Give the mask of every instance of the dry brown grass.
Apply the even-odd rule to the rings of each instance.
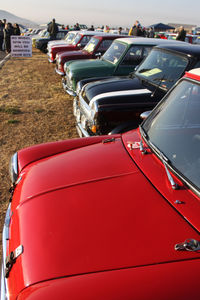
[[[74,118],[72,112],[72,98],[65,93],[61,84],[61,78],[54,72],[54,65],[49,64],[46,55],[33,48],[33,58],[10,58],[0,71],[0,154],[0,182],[0,199],[1,211],[0,216],[1,232],[4,221],[5,213],[8,206],[10,181],[8,169],[10,158],[13,153],[22,148],[35,144],[78,137],[74,124]]]

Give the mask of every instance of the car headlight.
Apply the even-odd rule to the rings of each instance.
[[[56,53],[56,62],[57,60],[58,64],[61,64],[61,58],[58,53],[57,55]]]
[[[18,156],[17,152],[11,157],[9,169],[10,173],[11,180],[13,184],[17,181],[18,175]]]
[[[73,75],[71,71],[67,72],[66,71],[66,76],[68,84],[72,89],[73,83]]]
[[[77,94],[78,96],[81,91],[81,87],[80,82],[78,82],[76,88],[76,96]]]
[[[73,75],[71,71],[68,73],[68,76],[71,81],[73,76]]]
[[[97,112],[98,110],[96,101],[91,101],[89,105],[90,107],[90,114],[92,119],[95,119],[97,115]]]

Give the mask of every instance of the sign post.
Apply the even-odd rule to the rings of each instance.
[[[11,36],[11,56],[14,57],[32,57],[32,40],[30,37],[22,36]]]

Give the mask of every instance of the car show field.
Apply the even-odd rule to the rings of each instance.
[[[0,92],[0,147],[1,151],[0,170],[0,219],[2,247],[0,247],[1,263],[1,277],[0,300],[72,299],[125,300],[175,299],[180,300],[197,299],[199,294],[200,238],[200,155],[200,101],[200,46],[178,41],[143,38],[118,38],[114,34],[101,33],[93,37],[81,51],[78,43],[75,51],[53,52],[54,48],[60,48],[60,41],[51,40],[47,46],[47,55],[32,44],[29,54],[24,50],[13,57],[13,49],[0,64],[1,87]],[[86,53],[94,55],[95,59],[84,59]],[[82,50],[84,55],[79,57]]]
[[[54,66],[48,63],[47,56],[38,50],[34,49],[32,58],[10,58],[0,70],[1,77],[0,102],[0,130],[1,134],[0,141],[1,152],[0,169],[0,176],[1,180],[0,191],[0,199],[1,211],[0,215],[1,233],[4,220],[6,208],[7,208],[10,196],[9,191],[10,184],[9,171],[9,161],[12,154],[21,148],[40,143],[78,137],[74,123],[74,118],[72,112],[72,98],[65,93],[58,77],[54,71]]]

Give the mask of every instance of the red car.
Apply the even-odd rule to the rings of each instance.
[[[10,168],[12,181],[11,198],[3,231],[3,259],[1,283],[1,299],[35,300],[40,299],[106,300],[110,299],[121,300],[180,300],[199,299],[200,239],[200,68],[187,73],[169,92],[137,129],[119,135],[99,136],[48,143],[23,149],[14,154]]]
[[[99,32],[95,32],[95,36],[93,36],[86,46],[81,50],[77,51],[73,51],[58,53],[56,56],[56,71],[59,75],[63,76],[65,75],[64,66],[65,62],[72,60],[81,59],[92,59],[100,57],[109,47],[113,41],[115,39],[121,37],[128,37],[126,36],[118,35]]]
[[[49,62],[55,62],[56,54],[61,52],[65,52],[79,50],[83,48],[84,48],[91,38],[91,37],[95,35],[95,32],[93,31],[79,31],[74,37],[74,38],[70,44],[63,42],[52,44],[52,45],[50,44],[48,48],[47,47],[48,51],[47,53]],[[73,34],[71,33],[69,32],[69,34]]]

